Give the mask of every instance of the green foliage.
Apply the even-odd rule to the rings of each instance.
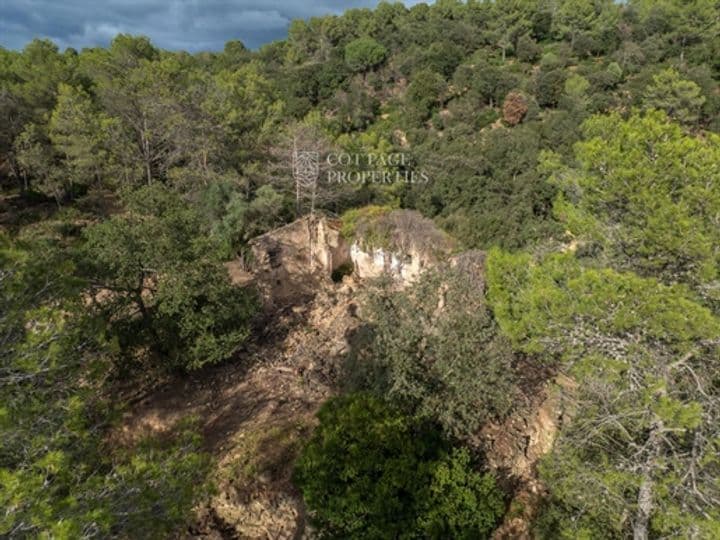
[[[179,436],[173,446],[149,441],[125,455],[120,453],[112,464],[99,453],[100,448],[87,447],[89,441],[73,437],[74,443],[82,447],[63,450],[49,450],[37,461],[17,466],[15,470],[0,469],[2,484],[0,499],[4,507],[13,509],[0,519],[0,532],[14,536],[26,536],[34,533],[44,537],[70,538],[83,537],[127,537],[162,538],[187,522],[194,503],[204,491],[204,476],[207,472],[208,458],[199,453],[200,444],[197,437],[188,432]],[[92,441],[90,432],[76,433]],[[75,401],[71,405],[79,407],[79,402]]]
[[[55,166],[56,156],[42,127],[36,124],[29,123],[15,139],[13,148],[19,171],[23,177],[25,186],[29,187],[30,183],[27,179],[32,177],[33,183],[41,193],[54,198],[59,206],[70,188],[70,179],[64,176]]]
[[[700,109],[706,100],[700,87],[692,81],[682,79],[677,70],[671,68],[662,71],[653,78],[653,83],[647,88],[644,98],[644,104],[646,108],[663,110],[672,118],[685,125],[695,124],[699,118]]]
[[[378,113],[379,105],[378,101],[370,94],[358,85],[353,84],[350,88],[349,92],[342,91],[337,93],[331,105],[334,106],[338,127],[338,131],[345,133],[358,130],[362,130],[370,126]]]
[[[620,269],[631,269],[641,274],[660,276],[666,283],[679,282],[690,283],[707,298],[714,298],[712,291],[703,287],[717,278],[718,261],[715,246],[719,241],[715,218],[719,207],[717,173],[714,165],[720,157],[720,139],[712,133],[703,139],[687,135],[661,112],[650,112],[624,120],[618,115],[595,117],[585,125],[586,140],[576,145],[577,168],[565,168],[554,155],[545,156],[544,169],[553,172],[552,180],[565,191],[557,201],[556,211],[572,233],[600,248],[603,260]]]
[[[462,131],[447,134],[441,139],[431,139],[414,151],[418,161],[418,169],[425,171],[431,180],[426,186],[418,186],[410,192],[404,202],[433,217],[455,238],[465,247],[483,249],[495,245],[517,248],[557,234],[557,226],[552,217],[552,202],[556,190],[537,173],[538,143],[542,140],[533,124],[524,123],[511,129],[502,128],[489,130],[479,135]],[[568,134],[567,126],[561,126],[552,133]]]
[[[375,221],[380,217],[392,211],[392,207],[386,206],[371,205],[366,207],[351,209],[345,212],[341,217],[342,224],[341,227],[341,233],[343,237],[349,240],[355,240],[357,236],[359,226],[366,226],[370,223]],[[379,243],[387,242],[388,238],[378,238]],[[371,238],[364,238],[373,245],[376,242]]]
[[[35,39],[23,49],[22,53],[14,57],[9,69],[11,76],[6,84],[9,90],[21,100],[23,104],[21,110],[28,115],[27,120],[37,122],[50,111],[54,108],[56,101],[56,94],[59,84],[72,82],[72,67],[68,59],[60,54],[56,45],[49,40]]]
[[[105,318],[112,332],[119,336],[123,350],[130,351],[147,344],[171,366],[192,369],[227,358],[248,335],[250,318],[254,311],[255,299],[251,291],[233,287],[221,262],[217,257],[218,247],[212,244],[203,233],[199,216],[176,195],[156,184],[133,193],[128,202],[128,212],[88,228],[85,233],[87,242],[83,249],[85,272],[99,294],[103,291],[110,296],[105,300],[96,302],[96,308]]]
[[[504,509],[503,501],[491,475],[473,472],[466,451],[452,451],[432,428],[415,422],[377,399],[363,394],[357,394],[331,400],[322,407],[319,413],[320,424],[296,464],[295,479],[312,514],[312,518],[324,536],[348,538],[447,538],[488,538]]]
[[[529,35],[524,35],[519,38],[517,46],[516,55],[520,61],[531,63],[534,63],[540,56],[542,52],[541,46]]]
[[[573,395],[572,418],[542,466],[541,475],[551,494],[538,526],[542,538],[625,538],[633,531],[643,530],[651,537],[670,535],[687,536],[693,531],[710,538],[720,522],[720,516],[709,501],[718,495],[717,424],[717,364],[720,321],[711,311],[697,303],[684,286],[667,287],[654,280],[606,269],[584,269],[572,255],[554,255],[537,263],[529,255],[515,255],[494,251],[488,259],[489,298],[500,326],[520,350],[560,361],[580,385]]]
[[[543,70],[538,74],[536,82],[536,94],[539,105],[546,107],[554,107],[558,105],[566,80],[566,73],[561,68],[547,71]]]
[[[669,346],[678,345],[680,354],[687,352],[688,344],[714,334],[720,329],[716,320],[708,309],[694,302],[683,286],[670,287],[661,285],[655,279],[645,279],[630,273],[620,273],[607,269],[583,269],[572,254],[553,255],[539,265],[533,263],[531,256],[523,254],[512,255],[495,250],[489,255],[488,268],[489,300],[502,330],[525,350],[540,352],[554,339],[565,339],[563,332],[573,325],[580,331],[586,323],[599,333],[632,335],[639,334],[649,340],[660,340]],[[562,349],[565,354],[587,353],[587,343],[581,342],[576,349]]]
[[[362,37],[352,41],[345,46],[345,62],[350,69],[355,72],[365,72],[378,66],[384,61],[387,55],[387,49],[381,44],[371,37]]]
[[[199,441],[186,425],[176,438],[169,436],[164,443],[149,440],[136,448],[121,450],[108,446],[105,440],[114,405],[103,400],[113,345],[96,321],[88,317],[78,293],[84,284],[73,276],[74,269],[63,252],[47,240],[31,244],[14,243],[2,236],[0,240],[0,289],[0,331],[4,345],[0,355],[0,439],[0,504],[4,508],[0,521],[0,536],[57,538],[164,537],[186,522],[196,497],[203,494],[208,460],[199,450]]]
[[[65,174],[77,183],[89,184],[109,179],[105,178],[115,172],[109,163],[110,157],[107,151],[109,137],[113,130],[114,122],[98,113],[89,95],[81,88],[75,88],[61,84],[58,90],[58,101],[49,122],[49,137],[56,151],[64,158],[66,166]]]
[[[407,100],[410,107],[410,111],[411,117],[417,121],[423,121],[428,118],[433,110],[442,101],[442,95],[446,89],[446,83],[442,76],[430,70],[423,70],[414,74],[412,83],[410,85],[407,92]]]
[[[454,449],[452,454],[439,463],[433,472],[426,513],[419,519],[424,538],[440,538],[475,539],[486,537],[494,529],[499,517],[503,515],[505,508],[502,496],[497,487],[493,476],[489,474],[482,475],[472,472],[471,460],[467,451]]]
[[[226,200],[221,202],[221,208],[217,209],[219,215],[214,219],[210,219],[213,234],[219,239],[229,254],[236,253],[252,238],[268,231],[282,223],[283,217],[287,212],[287,205],[285,199],[269,185],[263,185],[257,190],[253,199],[248,202],[243,193],[233,191],[229,193]],[[206,195],[206,199],[212,196],[212,192],[215,188],[211,187]]]
[[[463,59],[464,55],[461,49],[451,42],[445,41],[432,43],[423,53],[419,62],[425,69],[441,75],[446,79],[452,76],[455,70]]]
[[[406,291],[394,291],[386,286],[372,292],[368,299],[366,316],[370,325],[351,365],[356,383],[401,404],[413,414],[437,422],[449,435],[468,439],[483,422],[503,417],[512,407],[514,391],[513,355],[508,342],[498,334],[498,329],[485,305],[479,274],[482,263],[476,254],[464,256],[469,260],[454,267],[444,265],[437,269],[427,270],[416,284]]]
[[[262,67],[256,61],[231,71],[225,70],[218,73],[209,84],[210,88],[209,94],[203,106],[211,121],[219,121],[223,129],[220,134],[227,134],[232,141],[241,142],[251,148],[258,142],[257,138],[266,135],[266,131],[273,127],[281,113],[283,105],[276,96],[272,83],[265,77]]]
[[[565,92],[572,97],[577,99],[582,97],[586,93],[590,86],[590,85],[587,79],[579,75],[571,75],[565,82]]]

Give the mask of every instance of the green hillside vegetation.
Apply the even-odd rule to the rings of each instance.
[[[538,538],[718,538],[720,525],[720,5],[712,0],[556,0],[438,0],[430,6],[382,2],[375,8],[291,22],[287,38],[251,51],[233,40],[220,52],[187,53],[159,50],[144,36],[118,35],[107,48],[62,51],[48,40],[34,40],[21,51],[0,50],[0,535],[11,538],[168,538],[192,521],[192,507],[209,492],[211,461],[191,418],[163,437],[117,445],[109,436],[126,406],[127,386],[149,386],[239,358],[237,352],[253,338],[260,300],[252,287],[233,287],[223,262],[247,254],[249,240],[312,210],[343,217],[343,235],[377,246],[388,242],[384,219],[398,210],[416,210],[454,240],[455,251],[488,250],[483,277],[472,280],[443,266],[404,291],[381,285],[369,291],[360,350],[351,351],[341,395],[321,408],[318,427],[297,460],[295,481],[319,534],[329,538],[485,538],[501,523],[511,490],[469,442],[485,423],[512,415],[522,374],[515,368],[530,363],[574,379],[573,412],[538,472],[549,492],[532,527]],[[335,168],[348,174],[379,170],[401,181],[325,182],[325,155],[368,155],[402,154],[402,160],[342,163]],[[293,144],[320,153],[319,183],[299,194],[293,176]]]

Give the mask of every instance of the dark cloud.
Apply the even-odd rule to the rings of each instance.
[[[159,46],[167,49],[195,51],[204,50],[220,50],[227,40],[240,39],[250,48],[285,37],[290,20],[332,13],[340,13],[352,7],[374,7],[378,0],[322,0],[310,3],[304,0],[48,0],[0,0],[0,46],[19,50],[35,37],[50,38],[62,48],[69,47],[81,48],[91,46],[106,45],[118,32],[147,35]],[[422,0],[406,0],[408,6]]]

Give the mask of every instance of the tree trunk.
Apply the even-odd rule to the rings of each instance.
[[[149,186],[152,182],[151,164],[150,147],[149,141],[147,135],[147,119],[143,116],[143,129],[141,135],[141,140],[143,156],[145,167],[147,182]]]
[[[656,419],[648,439],[648,456],[642,467],[642,478],[638,494],[636,515],[633,524],[633,540],[648,540],[648,535],[649,522],[653,509],[653,488],[654,484],[653,475],[656,462],[660,453],[661,443],[661,435],[664,426],[662,420]]]
[[[300,181],[295,170],[296,166],[297,154],[297,137],[293,135],[293,150],[292,161],[291,165],[293,170],[293,175],[295,180],[296,192],[296,219],[300,217]]]
[[[143,296],[145,280],[145,273],[142,273],[139,277],[139,283],[137,288],[134,292],[134,296],[135,302],[141,314],[143,327],[147,330],[152,337],[152,341],[149,345],[150,349],[155,353],[159,355],[165,355],[165,347],[156,329],[153,324],[152,316],[145,303]]]

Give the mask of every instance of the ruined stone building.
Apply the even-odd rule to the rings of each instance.
[[[390,275],[405,283],[413,282],[423,270],[438,260],[438,255],[450,254],[451,244],[444,241],[445,236],[417,212],[397,211],[393,218],[393,232],[397,229],[393,244],[383,247],[366,246],[361,239],[345,239],[340,231],[341,221],[320,215],[309,215],[257,237],[250,241],[252,257],[249,267],[256,283],[265,297],[277,302],[299,299],[313,294],[321,282],[330,280],[334,272],[342,268],[352,269],[352,274],[359,279],[377,278],[382,275]],[[426,246],[412,235],[428,237],[428,229],[431,242]]]
[[[250,242],[252,257],[250,266],[260,289],[267,296],[280,301],[310,294],[315,290],[318,280],[328,279],[334,270],[349,261],[349,247],[340,234],[340,221],[316,215],[309,215],[257,237]]]

